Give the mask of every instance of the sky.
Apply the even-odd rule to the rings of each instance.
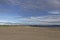
[[[60,25],[60,0],[0,0],[0,24],[11,23],[18,23],[28,25]]]

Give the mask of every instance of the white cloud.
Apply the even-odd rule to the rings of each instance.
[[[60,25],[60,15],[48,15],[46,16],[33,16],[26,18],[28,17],[25,18],[21,17],[19,18],[18,16],[17,20],[18,22],[17,23],[20,22],[20,24],[31,24],[44,25],[49,25],[47,24],[51,25],[55,24],[59,25],[58,24]],[[16,23],[15,20],[11,21],[13,20],[0,20],[0,24],[10,23],[8,22],[12,23]],[[19,20],[20,21],[18,21],[18,20]]]
[[[60,11],[48,11],[49,14],[60,14]]]
[[[43,25],[48,24],[60,24],[60,15],[50,15],[46,16],[43,16],[35,17],[23,18],[17,19],[21,21],[21,20],[29,24],[29,23],[33,24],[31,23],[36,24],[45,24]]]
[[[13,21],[9,20],[2,20],[1,18],[0,23],[15,23]]]

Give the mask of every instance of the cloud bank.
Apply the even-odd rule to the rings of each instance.
[[[34,16],[27,18],[21,18],[17,19],[28,24],[30,23],[31,24],[44,25],[54,25],[52,24],[56,25],[60,25],[60,15],[49,15],[47,16],[42,16],[32,17]]]

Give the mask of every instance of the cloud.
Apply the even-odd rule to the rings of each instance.
[[[59,16],[57,15],[49,15],[47,16],[42,16],[32,17],[34,16],[27,18],[19,18],[18,20],[22,21],[29,24],[29,23],[34,24],[42,25],[40,24],[45,25],[50,24],[48,25],[52,24],[50,25],[55,24],[60,24],[60,14]]]
[[[17,6],[17,5],[22,8],[22,11],[26,11],[27,12],[32,11],[30,12],[35,13],[35,11],[37,15],[37,12],[46,11],[49,13],[47,14],[55,14],[53,15],[41,16],[34,16],[36,17],[32,16],[28,18],[15,17],[17,18],[17,19],[26,23],[30,23],[34,24],[32,23],[37,24],[58,24],[59,23],[60,25],[60,17],[59,19],[60,15],[60,10],[59,12],[60,8],[60,0],[0,0],[0,5],[4,5]],[[57,14],[58,14],[58,15],[57,16]]]
[[[33,11],[33,9],[41,11],[42,10],[47,10],[54,9],[52,10],[59,9],[60,9],[60,0],[0,0],[0,4],[4,4],[11,5],[18,5],[24,7],[22,8],[28,10],[32,9]]]
[[[56,14],[60,15],[60,11],[48,11],[49,14],[53,14],[58,15]]]
[[[12,23],[18,23],[23,24],[27,24],[36,25],[34,24],[39,25],[54,25],[52,24],[56,25],[54,24],[59,25],[60,25],[60,15],[49,15],[45,16],[37,16],[25,17],[18,16],[14,17],[16,16],[12,17],[12,21],[11,19],[10,21],[11,17],[8,17],[8,21],[7,19],[3,20],[1,18],[0,23],[0,25],[2,21],[3,25],[5,23],[10,23],[8,22]],[[14,20],[13,21],[13,19],[14,19]],[[17,22],[17,21],[18,21],[19,22]]]
[[[0,23],[0,24],[11,23],[15,23],[13,21],[9,20],[2,20],[1,18]]]
[[[21,18],[23,16],[2,16],[4,17],[0,16],[0,23],[19,23],[17,19],[17,18]]]

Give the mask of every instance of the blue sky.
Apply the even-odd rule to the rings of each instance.
[[[15,23],[26,24],[30,25],[29,24],[33,25],[31,24],[36,25],[60,25],[60,0],[0,0],[0,24],[11,23]]]

